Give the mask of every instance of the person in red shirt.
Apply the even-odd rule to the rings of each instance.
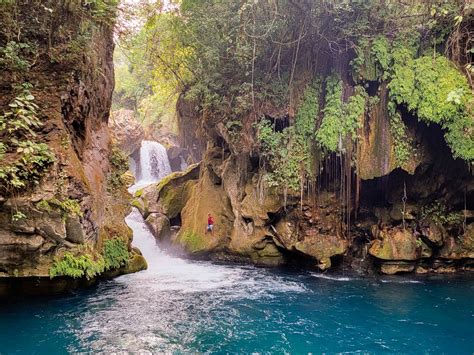
[[[206,233],[209,232],[212,236],[213,234],[213,232],[214,220],[211,214],[209,212],[207,222],[207,226]]]

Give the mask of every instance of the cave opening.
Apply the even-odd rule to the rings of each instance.
[[[269,115],[265,115],[266,120],[271,122],[271,123],[274,128],[275,132],[283,132],[283,130],[289,127],[290,127],[290,123],[291,123],[289,115],[287,115],[280,117],[273,117]]]
[[[176,227],[178,228],[182,226],[182,224],[181,213],[178,213],[175,217],[169,218],[170,227]]]

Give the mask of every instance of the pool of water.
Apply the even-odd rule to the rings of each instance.
[[[91,288],[60,297],[49,297],[11,300],[0,303],[0,354],[20,353],[25,354],[52,354],[72,352],[126,352],[141,353],[172,352],[179,353],[200,352],[223,353],[306,353],[311,352],[436,353],[472,354],[474,350],[474,276],[423,278],[364,278],[356,276],[319,274],[310,272],[277,270],[233,265],[218,265],[207,262],[189,261],[169,255],[158,248],[138,213],[134,212],[127,220],[134,231],[135,244],[141,248],[150,264],[148,270],[101,283]]]

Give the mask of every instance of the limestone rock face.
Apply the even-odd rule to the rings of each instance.
[[[399,166],[395,154],[395,141],[390,129],[389,115],[387,109],[388,92],[387,83],[382,83],[380,87],[380,101],[372,110],[367,120],[364,120],[358,157],[359,175],[361,179],[370,179],[387,175]],[[412,175],[416,168],[423,160],[423,152],[416,147],[411,146],[412,152],[407,160],[400,167]],[[410,138],[414,138],[414,134],[409,131],[407,133]]]
[[[24,29],[16,40],[37,44],[37,58],[26,58],[35,63],[26,70],[16,72],[0,67],[0,112],[5,111],[15,94],[13,87],[19,83],[32,83],[31,92],[38,107],[38,115],[44,124],[37,132],[38,141],[47,144],[55,156],[55,161],[48,169],[39,183],[12,194],[7,192],[0,196],[0,277],[49,277],[49,269],[56,258],[67,252],[79,255],[88,249],[100,252],[103,240],[118,236],[131,243],[131,232],[123,220],[129,210],[128,204],[129,196],[125,190],[112,187],[109,183],[111,166],[109,157],[111,141],[108,124],[114,80],[113,65],[113,27],[98,21],[81,2],[58,2],[48,1],[47,6],[52,11],[45,11],[44,2],[35,2],[15,7],[16,22]],[[6,3],[0,12],[0,22],[8,27],[10,14]],[[47,23],[53,23],[62,30],[53,32],[43,26]],[[5,32],[0,31],[0,44],[6,43]],[[75,53],[72,43],[83,43]],[[91,34],[84,42],[84,33]],[[43,21],[30,21],[34,17]]]
[[[112,134],[112,138],[119,148],[128,155],[130,155],[135,151],[140,148],[141,141],[145,139],[145,132],[143,127],[137,120],[133,111],[132,110],[120,109],[122,110],[113,111],[109,121],[109,127]]]
[[[221,186],[214,185],[210,179],[209,173],[205,171],[199,182],[192,188],[190,196],[186,204],[181,212],[182,225],[179,233],[177,237],[177,241],[184,246],[186,250],[192,253],[214,250],[221,248],[227,245],[231,234],[234,217],[230,203]],[[215,222],[213,234],[206,233],[207,219],[208,213],[212,214]]]

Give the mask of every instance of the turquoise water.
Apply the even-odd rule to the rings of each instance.
[[[144,226],[139,215],[134,212],[127,221],[134,230],[135,242],[143,251],[151,265],[147,271],[121,277],[63,297],[40,298],[8,301],[0,303],[0,354],[50,354],[74,352],[113,352],[154,353],[166,351],[178,353],[201,352],[224,353],[303,353],[314,352],[432,353],[471,354],[474,350],[474,277],[457,278],[447,277],[411,279],[395,277],[378,279],[265,269],[250,267],[218,265],[205,262],[188,261],[168,255],[154,245],[154,240]]]

